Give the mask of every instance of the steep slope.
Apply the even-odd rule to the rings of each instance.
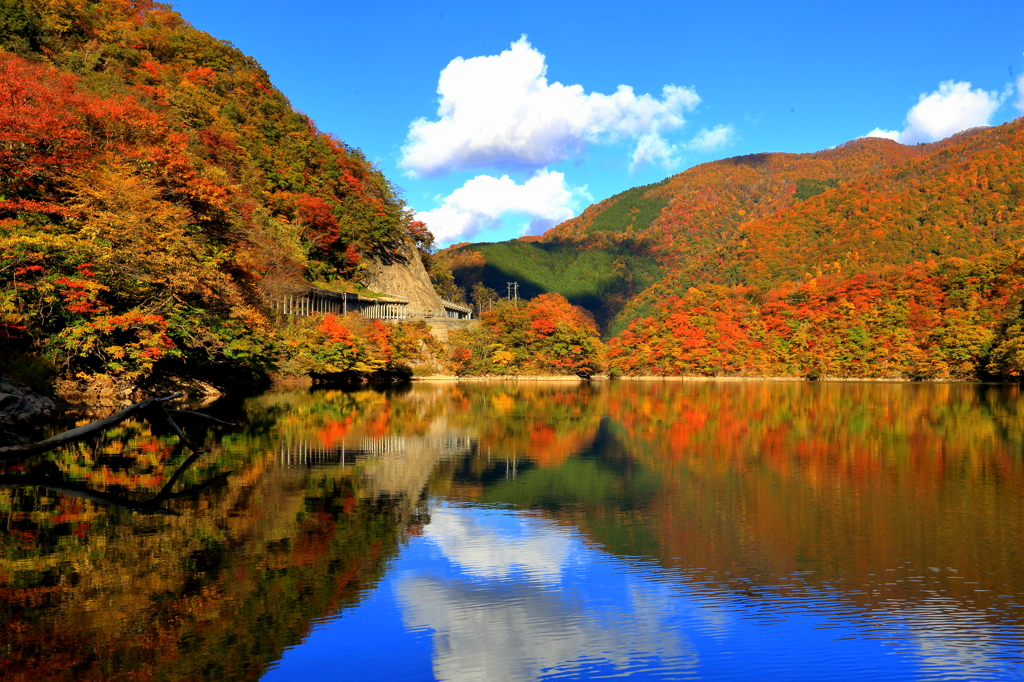
[[[639,249],[631,249],[627,246],[584,248],[565,243],[514,240],[508,242],[458,245],[434,255],[452,271],[456,284],[464,289],[479,309],[487,309],[491,299],[507,296],[509,282],[517,282],[519,298],[531,298],[546,293],[559,293],[572,303],[590,311],[601,328],[605,328],[628,301],[660,279],[663,274],[655,260]],[[487,288],[481,292],[480,285]]]
[[[632,303],[638,318],[611,345],[612,370],[629,374],[781,374],[786,375],[939,378],[1019,377],[1024,369],[1021,310],[1024,275],[1020,260],[1024,234],[1024,119],[997,128],[971,131],[934,146],[898,165],[837,186],[806,200],[744,224],[717,245],[721,266],[716,270],[685,262]]]
[[[551,229],[538,241],[489,245],[455,245],[443,254],[459,285],[468,291],[477,282],[491,285],[517,279],[532,292],[556,291],[592,311],[609,336],[619,332],[632,319],[648,311],[651,298],[637,295],[668,272],[685,290],[693,281],[738,281],[731,262],[741,248],[740,227],[797,204],[841,184],[868,176],[929,153],[940,145],[903,146],[886,139],[860,139],[830,150],[809,154],[768,153],[733,158],[702,164],[655,184],[633,188],[588,207],[582,214]],[[571,254],[571,261],[587,263],[573,278],[551,267],[550,253]]]
[[[157,362],[219,370],[262,371],[276,363],[276,335],[263,303],[263,294],[279,285],[309,282],[340,289],[354,284],[362,264],[398,259],[410,246],[409,217],[395,187],[357,150],[319,130],[274,87],[260,65],[230,45],[193,28],[166,5],[143,0],[109,0],[69,3],[56,0],[12,0],[0,4],[0,225],[0,337],[21,356],[44,356],[66,376],[108,376],[133,381],[150,374]]]
[[[363,263],[364,269],[360,274],[360,279],[367,288],[373,291],[403,296],[408,299],[410,307],[422,310],[438,311],[444,309],[440,298],[432,285],[431,280],[422,263],[415,248],[410,241],[398,245],[386,254],[377,254],[373,257],[365,259]]]
[[[1024,119],[994,128],[969,130],[939,142],[908,147],[884,139],[861,139],[814,154],[757,154],[703,164],[654,185],[636,188],[602,201],[534,241],[452,247],[446,255],[460,284],[524,277],[533,290],[571,291],[623,273],[626,259],[649,259],[658,281],[635,295],[619,282],[605,288],[619,295],[576,301],[596,311],[609,341],[609,367],[613,374],[764,375],[983,379],[1024,376],[1024,269],[1019,258],[1024,241]]]

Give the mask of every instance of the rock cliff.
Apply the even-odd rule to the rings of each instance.
[[[390,253],[374,253],[364,258],[363,284],[372,291],[406,297],[409,301],[409,308],[424,310],[442,310],[443,306],[440,299],[435,291],[417,250],[410,241],[401,242],[399,247]]]

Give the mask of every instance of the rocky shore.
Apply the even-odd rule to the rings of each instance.
[[[29,432],[49,422],[62,414],[64,406],[60,400],[39,393],[20,383],[0,377],[0,441],[16,442],[20,439],[16,434]]]

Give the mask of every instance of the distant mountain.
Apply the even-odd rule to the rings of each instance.
[[[937,143],[906,146],[885,139],[864,138],[814,154],[754,154],[700,165],[656,184],[629,190],[592,206],[536,241],[452,247],[446,254],[458,282],[521,280],[538,289],[559,291],[574,300],[565,289],[609,282],[596,306],[580,296],[574,301],[595,311],[612,340],[612,368],[627,373],[765,374],[951,377],[1015,374],[1006,335],[1017,314],[1015,266],[1024,228],[1024,122],[1018,121],[994,128],[970,130]],[[776,342],[791,346],[794,341],[778,328],[762,328],[744,341],[710,323],[709,306],[736,308],[730,315],[738,330],[764,325],[765,304],[783,295],[791,297],[793,325],[836,342],[835,333],[860,338],[861,364],[778,350],[753,350]],[[919,304],[973,319],[978,337],[968,349],[938,339],[923,321],[910,331],[907,311]],[[857,317],[895,298],[902,301],[889,330],[916,349],[897,358],[870,340],[883,333]],[[860,302],[867,307],[838,328],[814,326],[845,305],[839,291],[858,278],[882,282]],[[552,253],[590,266],[576,281],[565,267],[557,276],[542,269]],[[635,293],[631,265],[642,261],[653,284]],[[835,288],[814,314],[799,307],[828,288]],[[734,343],[745,348],[743,360],[724,347]],[[853,353],[840,342],[833,350],[840,356]],[[937,286],[929,301],[912,299]],[[722,362],[697,362],[698,357],[721,356]]]
[[[893,166],[926,153],[933,145],[907,147],[882,139],[862,139],[816,154],[758,154],[702,164],[655,184],[633,188],[588,207],[580,215],[553,228],[543,236],[493,244],[458,244],[439,254],[452,269],[458,285],[468,292],[478,281],[504,294],[506,281],[517,281],[528,296],[553,290],[594,313],[600,325],[615,334],[640,309],[634,298],[668,273],[684,274],[695,281],[716,277],[728,245],[734,242],[740,225],[774,213],[837,185]]]

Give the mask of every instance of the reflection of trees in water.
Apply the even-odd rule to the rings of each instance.
[[[899,619],[919,611],[932,593],[953,601],[963,613],[983,614],[990,624],[1001,621],[1021,624],[1021,612],[1010,602],[1024,592],[1024,575],[1018,569],[1024,537],[1024,418],[1017,387],[940,384],[874,384],[783,382],[610,383],[603,396],[585,395],[585,403],[609,415],[605,426],[580,439],[582,447],[555,467],[521,467],[514,482],[505,479],[501,462],[488,461],[480,450],[470,461],[442,468],[454,482],[435,485],[434,490],[469,499],[536,509],[576,526],[608,550],[622,556],[651,556],[676,573],[682,582],[706,585],[714,599],[725,595],[769,619],[775,609],[847,604],[843,619],[876,618],[880,627],[898,627]],[[549,407],[541,398],[521,411],[543,414]],[[481,422],[480,433],[504,427]],[[592,425],[585,414],[574,423]]]
[[[425,451],[436,453],[441,460],[455,458],[471,453],[477,441],[466,435],[449,432],[441,437],[398,436],[373,438],[364,437],[357,440],[336,442],[328,447],[314,441],[295,441],[288,443],[282,441],[278,447],[276,461],[279,466],[303,468],[325,466],[342,466],[353,465],[365,459],[405,458],[411,454]]]
[[[278,415],[261,415],[252,429],[206,440],[210,452],[172,482],[176,455],[171,441],[141,423],[130,423],[96,441],[59,453],[37,467],[42,471],[8,474],[19,487],[0,491],[0,504],[15,532],[7,532],[0,556],[0,615],[7,624],[0,675],[4,680],[127,679],[257,679],[287,646],[297,644],[312,622],[352,603],[379,578],[386,560],[394,555],[408,525],[422,523],[423,505],[401,493],[365,496],[359,470],[297,470],[276,466],[273,447]],[[220,485],[196,489],[212,478]],[[133,512],[160,510],[166,514],[146,515]]]
[[[626,557],[653,557],[685,583],[767,620],[783,609],[829,603],[843,621],[919,622],[920,646],[948,668],[959,654],[939,643],[959,641],[941,633],[929,638],[927,588],[965,617],[945,623],[980,634],[988,623],[1021,621],[1000,596],[1024,594],[1024,577],[1017,571],[1024,532],[1024,417],[1013,389],[949,385],[692,382],[577,386],[511,383],[418,386],[402,392],[340,391],[264,395],[237,408],[248,417],[246,429],[205,438],[209,451],[168,486],[181,456],[174,437],[129,421],[97,440],[51,454],[44,465],[5,475],[60,477],[96,497],[61,495],[40,485],[0,491],[7,528],[0,551],[0,616],[8,620],[0,676],[11,680],[116,679],[129,669],[140,679],[253,679],[308,631],[309,623],[351,603],[376,580],[405,535],[428,521],[423,493],[537,509],[562,524],[571,524],[612,553]],[[158,507],[176,515],[143,515],[129,511],[165,490]],[[445,586],[427,586],[432,605]],[[99,504],[114,499],[121,509]]]
[[[1024,592],[1024,576],[1018,571],[1020,539],[1024,536],[1024,429],[1024,413],[1018,405],[1016,388],[962,385],[757,383],[733,384],[650,385],[609,398],[616,434],[644,466],[659,471],[664,482],[658,512],[634,520],[662,539],[664,556],[677,566],[719,567],[706,573],[709,579],[726,581],[725,572],[767,585],[847,580],[842,588],[863,604],[882,604],[887,598],[921,599],[923,585],[957,597],[968,609],[983,605],[1002,615],[1009,612],[994,595]],[[998,588],[991,596],[963,583],[976,581]],[[810,571],[797,581],[789,578],[798,571]]]
[[[41,474],[0,474],[0,489],[44,488],[60,495],[79,498],[100,505],[108,505],[139,513],[150,514],[174,514],[164,506],[167,502],[182,498],[194,498],[225,480],[227,476],[222,474],[202,483],[175,490],[175,485],[194,463],[200,459],[203,453],[193,453],[177,467],[162,488],[140,499],[92,489],[88,486],[69,481],[60,476]],[[177,448],[176,452],[180,453],[181,448]]]
[[[498,382],[416,387],[401,396],[386,396],[348,427],[359,435],[386,413],[395,433],[452,429],[476,442],[471,457],[440,458],[429,484],[432,494],[545,510],[551,517],[576,525],[610,551],[623,556],[651,556],[680,573],[680,580],[701,582],[753,604],[809,600],[807,589],[845,600],[858,613],[883,612],[888,598],[921,604],[923,586],[955,600],[963,610],[1020,620],[998,595],[1024,593],[1024,578],[1015,571],[1024,534],[1024,410],[1018,405],[1019,387],[953,384],[760,382],[624,382],[578,386]]]

